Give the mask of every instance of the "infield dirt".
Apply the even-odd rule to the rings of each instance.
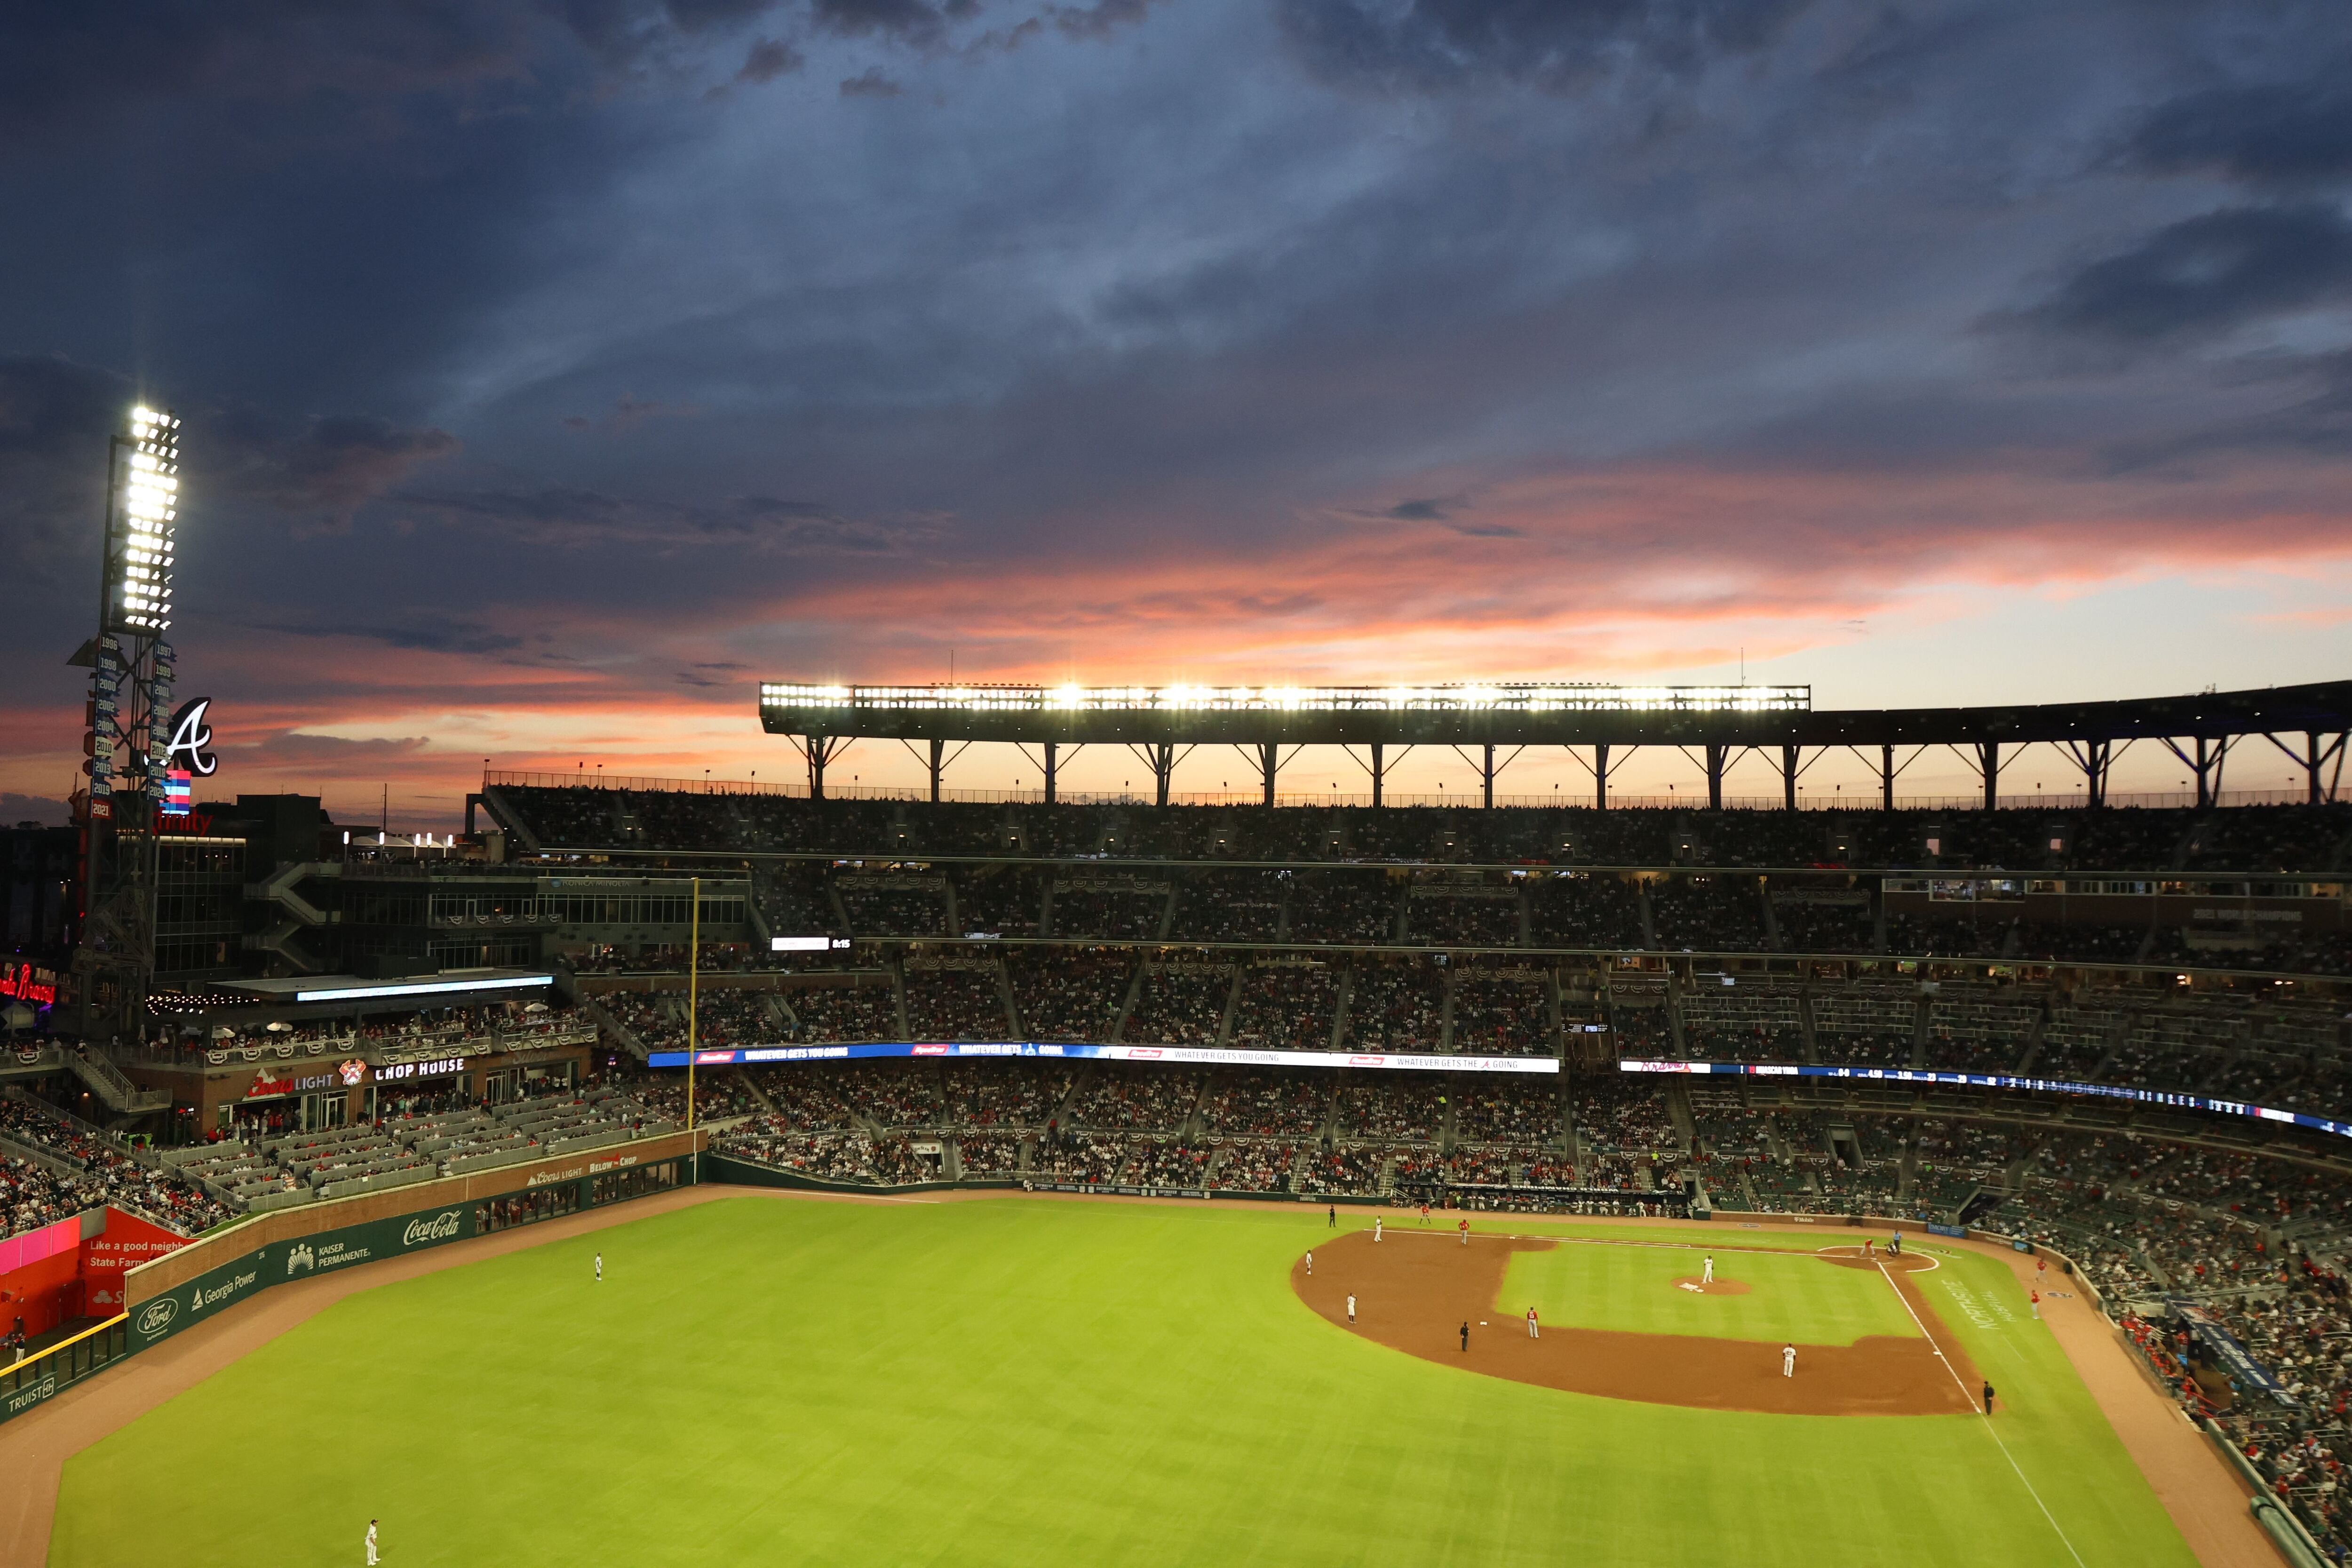
[[[1885,1275],[1926,1331],[1925,1336],[1866,1336],[1848,1345],[1798,1344],[1794,1376],[1782,1375],[1782,1345],[1759,1342],[1543,1325],[1539,1339],[1527,1336],[1524,1318],[1498,1302],[1509,1260],[1514,1252],[1550,1250],[1560,1243],[1537,1238],[1475,1235],[1470,1244],[1400,1233],[1376,1245],[1368,1233],[1355,1233],[1318,1247],[1311,1277],[1301,1259],[1291,1270],[1292,1288],[1307,1306],[1340,1329],[1420,1358],[1493,1376],[1609,1398],[1711,1409],[1813,1415],[1954,1415],[1970,1413],[1978,1374],[1920,1292],[1895,1268]],[[1820,1267],[1863,1267],[1861,1260],[1822,1257]],[[1358,1298],[1358,1321],[1347,1323],[1347,1297]],[[1460,1327],[1471,1324],[1468,1350],[1462,1349]]]

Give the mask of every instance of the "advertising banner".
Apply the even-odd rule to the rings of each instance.
[[[2296,1126],[2338,1136],[2352,1137],[2352,1120],[2334,1120],[2241,1101],[2177,1091],[2147,1089],[2118,1085],[2009,1075],[1972,1074],[1928,1069],[1629,1059],[1619,1062],[1622,1072],[1635,1073],[1787,1077],[1979,1088],[2014,1091],[2065,1093],[2124,1100],[2140,1104],[2248,1117]]]
[[[106,1210],[103,1233],[82,1241],[81,1271],[85,1283],[85,1310],[94,1316],[110,1317],[123,1310],[123,1275],[131,1268],[190,1244],[188,1239],[136,1216],[110,1207]]]
[[[809,1047],[762,1047],[695,1051],[691,1056],[694,1066],[762,1064],[891,1058],[1035,1058],[1234,1066],[1558,1075],[1562,1068],[1556,1058],[1333,1051],[1288,1051],[1171,1046],[1084,1045],[1020,1042],[904,1042]],[[653,1052],[648,1062],[655,1068],[686,1068],[688,1052]]]
[[[219,1310],[278,1283],[446,1244],[473,1235],[473,1205],[467,1203],[374,1221],[261,1247],[241,1254],[131,1310],[131,1348],[145,1349],[215,1314]]]

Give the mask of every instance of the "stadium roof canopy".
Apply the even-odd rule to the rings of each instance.
[[[2352,731],[2352,681],[2097,702],[1924,709],[1816,710],[1809,686],[1637,686],[1509,682],[1370,687],[1049,687],[999,684],[865,686],[769,681],[760,688],[761,721],[767,731],[793,738],[808,759],[812,792],[822,795],[824,763],[841,744],[861,738],[929,742],[934,799],[948,745],[984,742],[1038,747],[1050,799],[1060,747],[1128,745],[1153,770],[1163,804],[1179,748],[1225,743],[1255,750],[1269,805],[1285,746],[1366,747],[1376,803],[1389,751],[1425,745],[1481,747],[1486,797],[1491,804],[1496,748],[1548,745],[1591,749],[1597,804],[1604,804],[1612,755],[1643,746],[1675,746],[1704,753],[1712,805],[1720,805],[1723,766],[1746,750],[1777,750],[1790,804],[1806,750],[1876,748],[1885,799],[1891,805],[1897,748],[1952,747],[1970,758],[1992,803],[2005,750],[2040,742],[2061,747],[2082,771],[2093,805],[2104,798],[2106,771],[2117,747],[2142,741],[2163,744],[2196,773],[2200,802],[2212,798],[2229,750],[2247,737],[2265,737],[2307,772],[2311,799],[2321,798],[2321,773],[2332,764],[2340,773],[2347,731]]]

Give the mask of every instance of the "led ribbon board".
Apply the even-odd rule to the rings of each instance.
[[[2187,1093],[2042,1078],[1972,1074],[1936,1070],[1781,1064],[1760,1064],[1627,1059],[1619,1062],[1622,1072],[1803,1078],[1981,1088],[2012,1091],[2064,1093],[2117,1100],[2141,1104],[2247,1117],[2301,1127],[2338,1136],[2352,1137],[2352,1123],[2240,1101]]]
[[[1241,1049],[1167,1046],[1084,1045],[1022,1042],[899,1042],[831,1046],[763,1047],[695,1051],[690,1058],[695,1066],[747,1065],[888,1058],[1014,1058],[1159,1062],[1184,1065],[1275,1067],[1556,1075],[1562,1069],[1554,1058]],[[689,1052],[652,1052],[648,1061],[655,1068],[688,1067]]]

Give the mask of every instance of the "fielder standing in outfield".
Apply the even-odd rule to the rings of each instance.
[[[377,1521],[372,1518],[365,1537],[365,1560],[370,1568],[373,1568],[378,1563],[378,1550]]]
[[[2032,1289],[2030,1293],[2032,1317],[2038,1321],[2039,1316],[2039,1302],[2040,1299],[2038,1289]]]
[[[601,1251],[597,1251],[594,1258],[594,1277],[597,1282],[601,1282],[603,1275]]]
[[[1795,1347],[1791,1344],[1784,1344],[1782,1354],[1784,1377],[1792,1377],[1796,1353]]]

